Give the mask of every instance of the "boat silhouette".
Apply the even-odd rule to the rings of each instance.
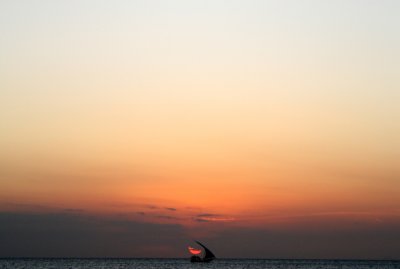
[[[199,254],[203,251],[196,249],[195,249],[191,247],[188,247],[190,253],[195,255],[192,255],[190,259],[190,260],[192,263],[199,262],[210,262],[216,258],[214,254],[204,245],[198,241],[194,241],[198,244],[204,249],[204,256],[202,257],[197,254]]]

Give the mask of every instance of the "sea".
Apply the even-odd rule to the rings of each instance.
[[[383,261],[357,260],[290,260],[256,259],[217,259],[209,263],[190,263],[189,259],[141,259],[93,258],[89,259],[71,258],[15,258],[9,259],[1,258],[0,263],[0,269],[27,269],[31,268],[52,269],[141,269],[230,269],[248,269],[252,268],[257,269],[347,269],[400,269],[400,261],[393,261],[387,260]]]

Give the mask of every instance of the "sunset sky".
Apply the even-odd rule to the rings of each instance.
[[[218,257],[400,259],[400,79],[400,0],[313,0],[255,1],[189,0],[83,1],[17,0],[0,2],[0,256],[159,257],[188,257],[187,246],[197,239],[210,246]]]

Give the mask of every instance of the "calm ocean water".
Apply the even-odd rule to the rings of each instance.
[[[274,260],[252,259],[219,259],[207,264],[191,264],[188,259],[0,259],[0,269],[8,268],[17,269],[27,268],[60,269],[86,269],[90,268],[97,269],[123,269],[127,268],[144,269],[204,269],[208,268],[212,269],[216,268],[221,269],[243,269],[252,268],[259,269],[263,268],[274,269],[363,269],[400,269],[400,261],[360,261],[338,260]]]

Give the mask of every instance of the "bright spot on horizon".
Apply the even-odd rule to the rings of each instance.
[[[200,249],[196,249],[189,246],[188,249],[191,254],[196,255],[200,254],[202,251]]]

